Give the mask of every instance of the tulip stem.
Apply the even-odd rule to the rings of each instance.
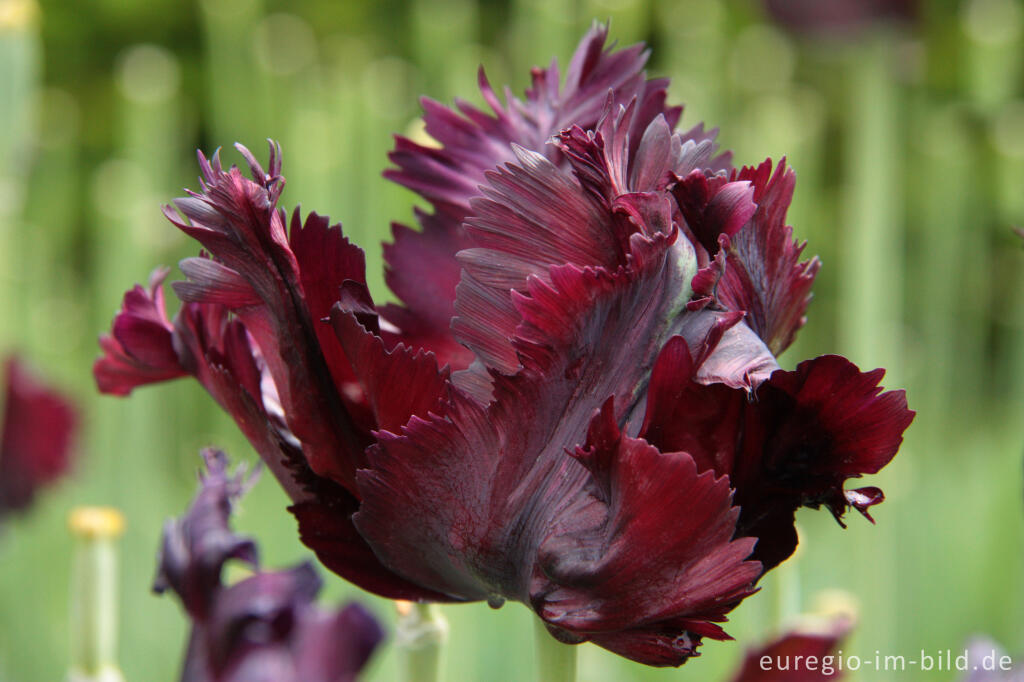
[[[535,617],[535,645],[538,682],[575,682],[577,676],[576,672],[577,664],[577,647],[573,645],[568,645],[558,641],[549,632],[541,619]]]
[[[442,678],[443,656],[444,646],[448,638],[448,624],[438,606],[434,604],[421,604],[402,601],[396,602],[399,617],[395,634],[396,645],[401,653],[403,673],[402,679],[408,682],[436,682]]]
[[[118,539],[123,531],[124,521],[119,511],[108,508],[83,507],[73,510],[68,524],[76,541],[71,588],[71,658],[67,682],[123,682],[124,678],[118,666],[116,650],[117,637]]]

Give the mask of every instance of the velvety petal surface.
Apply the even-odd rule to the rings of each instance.
[[[821,262],[815,257],[801,262],[800,257],[805,245],[794,242],[791,227],[785,224],[785,215],[791,200],[795,183],[795,174],[780,161],[773,174],[771,160],[756,167],[745,167],[737,173],[738,180],[749,182],[754,189],[753,199],[758,208],[748,223],[728,239],[725,269],[717,288],[718,299],[727,309],[746,311],[748,325],[755,330],[776,356],[791,344],[797,331],[806,322],[804,314],[810,301],[810,290]]]
[[[716,478],[711,470],[698,475],[694,460],[686,453],[662,453],[644,441],[623,435],[616,424],[613,399],[609,399],[591,422],[585,446],[575,450],[575,456],[592,474],[585,488],[558,520],[556,528],[541,544],[531,592],[532,604],[558,637],[587,639],[618,638],[620,632],[665,631],[655,658],[649,649],[654,642],[628,646],[620,638],[617,653],[649,664],[678,665],[691,655],[702,634],[725,639],[723,631],[707,622],[722,619],[721,604],[736,603],[751,593],[762,566],[746,560],[755,544],[755,538],[732,539],[740,509],[732,507],[732,495],[726,477]],[[677,623],[674,633],[668,624]]]
[[[405,304],[405,309],[390,306],[384,310],[386,317],[456,369],[464,369],[472,359],[446,343],[461,266],[454,257],[457,252],[472,245],[460,225],[471,214],[470,199],[478,194],[486,172],[516,159],[513,144],[541,154],[557,165],[561,162],[558,149],[547,144],[551,136],[575,124],[589,129],[595,126],[611,101],[615,106],[635,101],[633,149],[640,143],[642,130],[657,116],[664,116],[673,126],[680,117],[681,107],[666,107],[665,79],[646,80],[643,70],[649,53],[640,44],[617,51],[607,45],[607,27],[595,25],[582,40],[567,68],[564,81],[555,61],[546,69],[535,69],[524,101],[506,91],[503,105],[480,70],[479,84],[490,113],[458,99],[453,110],[427,98],[423,102],[426,131],[440,147],[422,145],[399,136],[390,158],[397,167],[384,175],[423,196],[434,208],[433,214],[416,213],[422,232],[395,225],[393,244],[385,247],[388,285]],[[690,137],[702,139],[713,136],[696,127]]]
[[[799,506],[826,506],[839,518],[850,505],[862,512],[883,498],[877,489],[844,490],[845,480],[876,472],[893,458],[915,413],[907,409],[904,391],[883,392],[879,384],[884,371],[860,372],[850,361],[834,355],[803,362],[792,372],[778,370],[751,395],[724,385],[703,385],[694,380],[695,369],[686,344],[675,339],[666,345],[654,367],[641,436],[660,449],[691,452],[700,469],[727,475],[736,491],[735,500],[742,509],[736,533],[760,538],[753,556],[770,568],[791,554],[797,544],[792,515]]]
[[[189,281],[174,285],[183,301],[224,305],[242,320],[258,348],[274,384],[288,430],[299,440],[309,465],[318,473],[350,485],[363,459],[363,446],[358,431],[337,390],[320,344],[320,337],[333,341],[328,331],[317,331],[302,280],[325,286],[361,276],[361,255],[350,253],[357,248],[344,241],[339,227],[327,231],[323,220],[313,214],[303,225],[296,213],[292,220],[291,240],[298,244],[294,251],[289,240],[284,211],[276,207],[283,184],[279,151],[273,144],[267,173],[243,146],[238,148],[249,163],[252,180],[245,178],[236,166],[224,171],[216,154],[210,161],[200,154],[203,192],[175,201],[175,208],[165,207],[165,216],[180,229],[200,242],[214,258],[187,259],[181,266]],[[311,299],[324,308],[326,292]],[[307,229],[321,233],[311,238],[304,234]],[[310,256],[304,264],[299,262],[298,255]],[[313,241],[318,248],[308,248],[306,241]]]
[[[167,316],[162,285],[168,271],[162,267],[151,274],[148,289],[137,285],[125,294],[121,309],[113,321],[111,333],[100,338],[100,346],[105,354],[95,362],[93,371],[99,390],[104,393],[126,395],[138,386],[184,376],[188,372],[182,367],[173,343],[173,327]]]
[[[355,523],[388,567],[420,584],[463,599],[516,599],[532,605],[563,637],[579,642],[592,634],[626,629],[673,630],[670,639],[683,637],[687,627],[723,634],[705,621],[723,617],[722,603],[736,602],[748,592],[761,567],[745,561],[753,540],[732,541],[737,515],[731,504],[728,483],[709,474],[701,478],[688,454],[662,454],[639,441],[602,447],[599,455],[567,454],[585,443],[595,410],[606,404],[605,419],[617,429],[635,407],[659,346],[655,340],[685,303],[688,245],[660,232],[651,239],[634,234],[628,268],[612,273],[600,268],[551,267],[545,278],[528,276],[525,293],[511,297],[520,319],[513,342],[522,366],[513,377],[494,372],[494,401],[487,408],[456,391],[444,417],[412,418],[399,434],[382,433],[359,480],[363,502]],[[635,540],[648,539],[668,517],[628,520],[651,483],[641,473],[649,467],[661,468],[675,491],[666,511],[693,513],[694,525],[681,527],[678,521],[659,540],[673,551],[629,554]],[[639,645],[627,654],[645,662],[679,664],[689,653],[677,647],[650,660]],[[603,561],[596,559],[618,543],[619,551]],[[713,559],[688,553],[695,547],[709,551]],[[649,577],[671,573],[667,585]],[[593,525],[579,527],[582,518]]]
[[[634,246],[634,238],[676,237],[678,228],[670,194],[651,190],[669,183],[675,174],[687,172],[699,163],[708,163],[712,148],[709,143],[701,146],[670,133],[663,117],[648,124],[641,147],[658,158],[657,169],[639,172],[629,157],[624,131],[632,127],[631,109],[621,108],[615,117],[610,110],[596,134],[571,131],[560,139],[571,168],[563,171],[540,154],[517,147],[517,161],[487,175],[488,185],[481,187],[482,197],[473,201],[474,214],[465,227],[475,246],[458,254],[464,268],[452,328],[456,338],[473,350],[482,365],[503,374],[515,374],[521,363],[512,341],[521,318],[508,291],[524,292],[528,278],[547,280],[550,267],[563,263],[599,267],[611,272],[620,267],[643,267],[635,261],[648,257]],[[752,388],[778,366],[767,347],[732,318],[720,354],[704,368],[708,380]],[[720,313],[705,314],[701,309],[682,310],[692,293],[690,286],[699,262],[693,245],[686,239],[678,239],[674,248],[671,265],[683,279],[669,283],[680,305],[662,321],[664,327],[674,327],[689,338],[704,338],[710,328],[722,322]],[[753,210],[746,183],[739,182],[735,197],[708,217],[724,232],[745,221]],[[638,186],[644,177],[663,179],[661,184]]]

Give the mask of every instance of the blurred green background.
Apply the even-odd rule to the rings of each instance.
[[[116,505],[125,511],[120,647],[123,670],[132,681],[176,679],[186,625],[176,602],[149,594],[162,520],[182,512],[193,493],[200,446],[217,443],[239,460],[255,458],[247,444],[194,381],[141,389],[129,401],[96,395],[90,373],[98,333],[105,331],[125,289],[146,279],[152,267],[195,254],[197,247],[162,218],[158,206],[197,182],[193,152],[242,141],[264,159],[266,136],[281,140],[288,186],[282,202],[331,215],[367,252],[371,286],[378,301],[385,300],[379,247],[392,220],[410,222],[413,195],[381,179],[393,133],[415,131],[423,92],[448,104],[456,94],[477,103],[476,67],[483,62],[493,82],[523,91],[531,65],[566,60],[592,19],[612,19],[612,37],[626,45],[644,39],[654,50],[648,73],[671,76],[670,100],[687,104],[683,126],[706,120],[741,165],[786,155],[799,176],[789,223],[823,261],[806,327],[782,364],[829,352],[844,353],[865,369],[884,365],[889,388],[905,387],[918,415],[895,462],[872,481],[888,493],[874,526],[851,516],[844,532],[826,512],[800,512],[803,542],[798,556],[766,578],[763,589],[734,612],[729,630],[739,642],[704,644],[702,656],[679,670],[644,669],[587,644],[580,649],[580,680],[721,680],[743,651],[814,605],[821,590],[844,589],[859,603],[860,624],[843,651],[866,658],[960,648],[971,633],[986,632],[1024,658],[1024,525],[1021,459],[1024,440],[1024,252],[1010,227],[1024,223],[1024,9],[1018,0],[976,0],[924,3],[913,27],[877,27],[853,37],[806,39],[785,33],[751,0],[383,0],[376,3],[249,0],[81,0],[76,2],[0,0],[0,352],[15,349],[79,400],[86,414],[76,471],[0,535],[0,681],[60,680],[67,665],[67,597],[72,544],[64,525],[69,508],[83,503]],[[452,630],[447,680],[523,680],[532,678],[532,632],[528,610],[512,603],[495,613],[483,605],[444,607]],[[267,475],[243,503],[236,526],[260,539],[266,567],[280,567],[307,558],[278,487]],[[358,597],[391,623],[394,608],[328,575],[325,603]],[[369,679],[393,680],[397,666],[390,646],[374,660]],[[877,673],[863,668],[857,679],[952,679],[950,673]]]

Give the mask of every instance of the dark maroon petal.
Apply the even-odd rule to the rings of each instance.
[[[475,246],[458,254],[464,267],[452,328],[456,338],[474,351],[480,364],[470,370],[477,385],[486,382],[485,368],[511,375],[519,368],[518,350],[512,344],[521,316],[508,292],[525,293],[530,278],[548,281],[550,267],[562,264],[600,267],[612,272],[619,267],[636,267],[633,238],[675,237],[674,202],[663,190],[678,175],[712,162],[713,143],[706,138],[699,142],[671,132],[668,122],[661,115],[648,124],[638,148],[654,160],[642,162],[631,156],[628,131],[634,127],[635,102],[603,117],[597,132],[586,132],[575,126],[558,137],[571,171],[561,169],[539,153],[516,147],[516,161],[486,175],[489,184],[480,188],[483,196],[472,201],[474,216],[467,220],[466,231]],[[702,379],[751,388],[778,367],[768,349],[733,316],[715,362],[703,369]],[[753,209],[747,182],[727,183],[723,174],[709,202],[708,220],[725,232],[739,228]],[[689,338],[704,337],[710,326],[720,324],[722,314],[686,316],[681,307],[664,321]],[[693,279],[690,269],[697,261],[692,245],[680,241],[676,246],[675,269]],[[681,298],[690,296],[689,286],[672,283],[671,288]]]
[[[168,271],[161,267],[151,274],[148,290],[138,285],[125,294],[121,310],[114,319],[111,334],[102,336],[99,342],[104,355],[95,362],[93,371],[100,392],[118,395],[128,395],[136,386],[177,378],[186,374],[174,349],[172,335],[173,327],[166,314],[162,284]]]
[[[461,267],[454,257],[457,252],[472,245],[460,226],[468,208],[455,210],[438,208],[434,215],[416,208],[416,217],[422,233],[396,223],[392,228],[394,243],[384,245],[385,278],[389,287],[406,307],[390,304],[382,306],[382,316],[400,329],[402,338],[409,346],[428,348],[436,353],[440,363],[459,369],[467,367],[473,360],[472,352],[453,340],[449,327],[453,314],[454,293],[460,277]]]
[[[531,594],[534,608],[548,624],[585,638],[591,633],[635,629],[638,625],[680,620],[696,621],[719,618],[719,604],[737,602],[750,593],[762,569],[757,562],[744,561],[753,548],[755,538],[732,540],[739,511],[731,505],[732,494],[725,476],[716,480],[711,470],[699,475],[692,457],[685,453],[662,453],[644,441],[622,435],[616,423],[611,398],[591,422],[586,444],[574,454],[592,474],[587,485],[556,521],[557,527],[541,544]],[[679,665],[683,657],[668,664]]]
[[[174,339],[185,367],[233,419],[292,500],[308,499],[311,493],[306,489],[313,475],[294,438],[288,431],[279,414],[281,408],[276,393],[268,393],[263,378],[262,358],[243,323],[223,305],[215,304],[185,303],[175,320]],[[275,414],[268,413],[268,404],[274,408]]]
[[[617,196],[633,192],[643,193],[663,190],[678,176],[685,176],[700,169],[701,175],[719,162],[711,157],[717,148],[711,135],[706,135],[699,129],[685,133],[674,133],[666,117],[660,115],[649,121],[638,118],[636,101],[616,108],[610,99],[606,112],[594,130],[586,130],[577,124],[563,131],[555,139],[558,148],[564,153],[581,184],[589,193],[609,204]],[[636,135],[642,135],[639,145],[635,145]]]
[[[745,323],[742,313],[699,309],[680,316],[674,330],[685,338],[697,362],[696,381],[705,384],[720,384],[749,391],[767,379],[778,367],[777,361],[765,345]]]
[[[187,303],[178,316],[175,333],[176,342],[182,348],[188,369],[231,416],[296,504],[292,509],[298,519],[302,539],[331,570],[372,591],[395,598],[416,599],[436,599],[440,596],[409,583],[382,566],[367,544],[352,526],[350,517],[359,504],[350,492],[329,480],[317,476],[311,471],[294,439],[277,416],[268,412],[264,404],[276,405],[276,395],[264,395],[258,351],[251,345],[249,335],[240,320],[231,317],[224,305]],[[372,421],[375,417],[369,413],[366,418]]]
[[[229,476],[227,456],[222,452],[213,449],[202,452],[208,472],[200,477],[201,487],[187,513],[179,519],[168,521],[164,528],[157,575],[152,589],[161,593],[170,588],[178,595],[191,617],[202,620],[208,617],[215,595],[221,584],[221,570],[229,559],[238,559],[255,567],[258,562],[256,545],[251,539],[238,536],[230,529],[229,520],[234,502],[252,485],[254,479],[241,471]]]
[[[699,655],[697,651],[702,637],[693,635],[686,627],[686,623],[659,623],[631,629],[598,633],[589,636],[589,641],[622,656],[647,665],[663,667],[681,665],[691,657]]]
[[[882,503],[885,499],[883,491],[876,487],[871,486],[852,490],[847,490],[843,492],[848,506],[856,510],[874,524],[874,520],[868,511],[870,507]]]
[[[747,653],[742,666],[732,678],[732,682],[818,682],[822,680],[838,680],[844,676],[836,652],[843,639],[849,634],[853,624],[850,619],[840,618],[824,626],[803,631],[789,632],[760,648]]]
[[[346,312],[339,303],[331,312],[330,321],[346,356],[350,361],[363,391],[368,398],[375,418],[376,429],[397,433],[413,414],[425,417],[432,411],[441,411],[440,401],[447,395],[448,370],[439,371],[434,355],[421,349],[413,350],[400,344],[390,351],[386,350],[382,339],[365,329],[351,312]]]
[[[302,223],[299,212],[294,211],[289,232],[289,243],[298,263],[302,288],[317,338],[335,385],[343,387],[353,380],[353,371],[330,327],[325,321],[336,302],[345,294],[349,297],[359,298],[365,308],[372,311],[373,305],[365,280],[365,256],[362,250],[350,242],[343,234],[340,224],[330,225],[329,219],[311,212]],[[342,398],[347,397],[343,389]]]
[[[78,419],[77,410],[68,398],[44,384],[29,371],[17,357],[11,356],[4,363],[5,378],[3,419],[0,423],[0,519],[9,511],[26,509],[32,502],[37,490],[52,483],[66,472],[69,466]]]
[[[465,225],[476,246],[458,254],[464,268],[452,326],[455,337],[474,351],[483,366],[508,375],[518,370],[520,359],[512,342],[521,316],[508,292],[524,292],[531,277],[547,282],[550,268],[559,264],[597,266],[610,271],[624,266],[636,267],[633,238],[675,238],[670,197],[664,193],[631,191],[627,163],[618,169],[607,159],[627,152],[614,149],[620,128],[629,121],[622,116],[607,130],[608,136],[563,137],[575,175],[559,169],[540,154],[516,148],[518,162],[486,175],[490,184],[480,189],[484,196],[472,202],[476,213]],[[778,366],[769,350],[746,329],[738,326],[727,333],[715,363],[707,365],[702,378],[750,388],[765,378]],[[670,268],[687,281],[666,283],[667,291],[688,299],[696,261],[692,245],[680,239],[674,247],[675,261]],[[667,313],[666,326],[676,325],[689,338],[705,335],[708,327],[718,322],[719,315],[685,315],[680,308]],[[668,137],[660,143],[668,146],[675,139],[677,150],[665,156],[672,161],[663,174],[682,170],[704,156],[686,156],[697,145]],[[742,221],[750,202],[728,201]],[[729,223],[730,211],[717,211]],[[729,318],[734,326],[739,318]]]
[[[648,55],[641,44],[616,51],[606,45],[607,27],[595,25],[584,37],[571,60],[562,86],[557,65],[532,71],[533,82],[523,102],[506,91],[506,105],[501,104],[481,70],[480,87],[491,114],[461,100],[456,103],[457,112],[428,99],[423,100],[426,132],[442,146],[439,150],[399,137],[390,158],[399,168],[385,172],[385,176],[417,192],[434,206],[434,214],[417,213],[422,232],[395,225],[395,243],[385,248],[389,285],[408,309],[388,308],[387,319],[414,336],[455,369],[465,369],[472,358],[456,352],[445,340],[454,311],[455,289],[461,269],[454,257],[459,250],[471,246],[460,225],[471,212],[470,201],[485,180],[485,172],[515,159],[512,144],[543,154],[558,164],[559,150],[547,144],[552,135],[575,124],[587,129],[595,127],[610,102],[616,106],[635,100],[633,150],[640,143],[643,130],[658,116],[664,116],[669,126],[675,126],[682,108],[665,106],[665,79],[646,80],[643,71]],[[693,137],[706,138],[702,128],[690,132]]]
[[[454,336],[472,350],[485,366],[510,374],[518,370],[519,361],[510,342],[521,319],[509,294],[510,290],[524,290],[529,276],[547,278],[548,267],[567,263],[615,268],[625,260],[606,208],[594,201],[568,172],[560,170],[540,154],[517,147],[519,165],[510,165],[489,175],[490,186],[482,188],[485,198],[474,201],[475,216],[466,224],[476,247],[458,254],[464,269],[456,303],[456,318],[451,322]]]
[[[518,331],[517,347],[524,363],[524,372],[496,383],[496,401],[489,409],[457,394],[444,417],[413,418],[400,435],[381,434],[378,447],[370,452],[371,468],[359,474],[364,502],[355,523],[385,563],[423,586],[465,599],[484,599],[492,593],[523,600],[527,598],[526,571],[544,528],[544,521],[583,482],[587,471],[563,452],[582,442],[592,411],[609,395],[629,396],[644,374],[650,325],[662,323],[661,314],[676,286],[661,286],[681,278],[664,255],[670,247],[662,240],[662,260],[652,260],[644,272],[633,277],[569,266],[551,269],[552,285],[531,279],[529,296],[516,301],[525,320]],[[534,518],[515,540],[505,535],[529,509]],[[522,489],[523,493],[506,502],[507,491]],[[565,487],[556,494],[552,487],[557,479]],[[495,565],[493,557],[509,557]]]
[[[720,235],[724,234],[731,237],[739,231],[756,212],[757,206],[753,200],[755,189],[748,181],[731,181],[723,174],[708,177],[702,168],[691,172],[675,184],[671,191],[682,213],[686,227],[694,239],[702,245],[710,255],[718,251]]]
[[[309,304],[325,308],[330,292],[320,292],[309,298],[302,287],[304,279],[312,286],[329,288],[362,275],[362,262],[356,248],[343,239],[340,228],[326,228],[325,220],[313,214],[303,227],[297,213],[293,218],[291,243],[286,233],[284,211],[277,208],[277,200],[285,179],[280,175],[279,149],[271,144],[270,173],[264,171],[241,145],[239,149],[249,162],[254,180],[245,179],[235,166],[224,172],[217,156],[208,162],[200,153],[203,192],[176,201],[176,207],[186,217],[183,221],[171,206],[164,209],[169,220],[206,247],[215,259],[190,259],[181,265],[189,281],[174,286],[184,301],[225,305],[243,321],[259,350],[274,383],[288,429],[299,440],[310,466],[318,473],[350,485],[363,459],[363,441],[333,382],[319,339],[335,342],[329,330],[318,329]],[[335,363],[335,372],[343,374],[340,361]]]
[[[745,393],[720,385],[701,385],[692,379],[695,366],[682,342],[669,342],[658,359],[653,372],[641,436],[660,449],[690,452],[701,470],[711,469],[730,478],[741,512],[737,533],[761,538],[753,555],[770,569],[790,554],[797,545],[792,513],[800,506],[827,506],[838,519],[849,505],[866,514],[867,508],[881,501],[881,491],[871,488],[843,491],[845,480],[877,472],[894,457],[914,413],[907,409],[904,391],[881,392],[882,369],[862,374],[848,359],[828,355],[800,364],[794,372],[778,371],[756,389],[752,402]]]
[[[421,585],[459,599],[516,599],[545,609],[544,592],[596,606],[576,616],[554,614],[556,606],[540,614],[566,624],[560,631],[585,638],[592,632],[644,627],[694,611],[693,627],[699,629],[705,606],[716,620],[723,615],[722,603],[735,604],[760,572],[758,565],[742,562],[754,544],[750,539],[734,543],[736,513],[731,510],[729,484],[709,474],[701,478],[686,454],[662,455],[637,443],[622,456],[634,466],[588,468],[566,453],[584,442],[593,413],[609,396],[617,396],[618,413],[608,417],[617,425],[626,422],[658,349],[650,344],[672,311],[686,309],[678,297],[689,278],[684,268],[688,246],[659,233],[653,240],[634,235],[631,269],[615,273],[569,265],[551,268],[546,278],[529,277],[525,293],[511,297],[521,320],[513,344],[523,368],[512,378],[494,374],[494,401],[488,408],[456,392],[445,416],[413,417],[400,434],[380,433],[378,446],[370,449],[370,467],[358,477],[363,502],[354,522],[385,565]],[[589,585],[583,580],[572,581],[566,567],[564,593],[556,575],[538,584],[539,576],[598,552],[599,538],[587,550],[578,542],[544,544],[549,538],[576,531],[581,506],[596,505],[592,513],[608,518],[618,513],[589,493],[604,486],[630,492],[631,506],[639,501],[641,472],[657,464],[665,466],[687,495],[677,498],[682,506],[703,501],[698,546],[716,557],[709,563],[689,562],[676,599],[637,598],[628,610],[620,599],[656,588],[641,575],[660,574],[665,566],[645,560],[642,551],[630,567],[614,562]],[[642,520],[623,529],[622,552],[635,540],[655,531]],[[685,528],[677,545],[662,529],[661,543],[670,543],[678,560],[694,538]]]
[[[426,588],[397,575],[384,565],[353,525],[352,516],[359,507],[359,501],[344,489],[339,489],[338,493],[329,498],[299,503],[291,506],[288,510],[297,518],[301,542],[316,553],[318,560],[327,568],[343,578],[375,594],[392,599],[442,602],[459,600]]]
[[[811,414],[828,437],[832,461],[816,458],[807,463],[807,472],[813,475],[828,474],[834,471],[849,476],[875,473],[891,460],[902,441],[902,434],[913,419],[914,412],[907,409],[905,394],[903,390],[884,392],[878,384],[885,373],[881,368],[864,373],[843,357],[830,355],[803,362],[793,372],[776,372],[767,384],[764,395],[759,394],[760,402],[792,400],[796,409],[789,412],[794,417],[785,429],[776,432],[797,444],[821,446],[796,421]]]
[[[352,521],[383,564],[416,585],[445,595],[452,601],[481,600],[502,592],[487,583],[503,582],[500,575],[481,579],[481,571],[495,572],[488,564],[486,554],[501,558],[504,548],[499,545],[488,551],[488,545],[499,543],[487,535],[500,535],[503,523],[489,506],[504,503],[496,493],[493,501],[487,497],[495,491],[491,479],[495,476],[502,445],[487,426],[487,415],[477,402],[456,397],[444,418],[434,417],[427,421],[414,417],[399,436],[383,431],[378,446],[369,450],[371,468],[358,472],[362,504]],[[514,574],[521,569],[517,565],[521,557],[510,557],[503,570]]]
[[[745,311],[747,324],[762,338],[773,354],[778,355],[791,344],[797,331],[805,322],[804,314],[810,301],[810,289],[821,262],[815,257],[802,263],[799,259],[805,244],[798,244],[793,240],[791,227],[785,224],[785,215],[791,200],[796,176],[781,161],[773,174],[770,159],[757,167],[745,167],[737,175],[737,180],[750,182],[754,189],[753,199],[758,208],[747,224],[731,237],[726,267],[717,287],[717,298],[727,309]]]
[[[507,105],[502,105],[481,71],[480,88],[493,113],[487,113],[466,102],[457,101],[458,113],[430,100],[424,100],[426,132],[442,146],[438,150],[402,140],[390,158],[400,169],[386,172],[387,177],[419,193],[435,205],[468,208],[467,200],[476,195],[485,171],[512,160],[511,143],[555,157],[557,150],[545,146],[552,135],[575,124],[587,129],[595,126],[605,110],[610,91],[616,106],[638,99],[638,131],[644,130],[650,121],[663,113],[674,126],[681,113],[680,107],[664,108],[666,80],[646,80],[643,71],[649,54],[641,44],[616,51],[611,47],[605,47],[608,27],[595,25],[582,40],[568,67],[564,84],[560,84],[559,68],[553,63],[548,69],[534,69],[525,102],[506,94]],[[637,145],[641,139],[639,134],[633,137]]]

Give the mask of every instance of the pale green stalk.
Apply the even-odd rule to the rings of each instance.
[[[843,191],[844,231],[840,247],[839,330],[841,350],[862,367],[887,367],[887,380],[890,384],[901,380],[903,262],[902,173],[900,166],[899,91],[893,79],[894,43],[887,34],[881,34],[849,53],[848,117],[845,122],[845,135]]]
[[[263,11],[262,0],[205,0],[200,3],[206,55],[204,62],[207,88],[204,98],[212,127],[212,139],[226,146],[238,141],[253,147],[268,136],[268,112],[273,108],[269,98],[265,72],[252,67],[256,58],[254,46],[255,29]]]
[[[1020,192],[1024,184],[1024,100],[1016,100],[1005,105],[992,121],[991,133],[995,170],[993,174],[998,215],[997,226],[1006,232],[995,242],[1011,246],[1003,255],[1019,266],[1008,268],[1014,275],[1001,285],[1008,291],[1024,292],[1024,268],[1018,264],[1024,263],[1024,241],[1010,232],[1009,226],[1024,227],[1024,192]],[[1018,342],[1009,344],[1010,394],[1012,399],[1009,408],[1011,415],[1006,423],[1012,423],[1013,417],[1019,417],[1024,406],[1024,344],[1018,341],[1024,337],[1024,295],[1015,295],[1007,309],[1001,315],[1009,332]]]
[[[896,44],[891,35],[881,30],[850,52],[848,56],[847,117],[844,123],[843,231],[838,260],[839,277],[838,316],[839,350],[863,368],[886,367],[885,386],[898,388],[905,379],[902,361],[904,266],[903,174],[901,166],[900,92],[893,74]],[[892,545],[885,544],[885,538],[891,537],[890,525],[872,529],[870,534],[859,533],[855,553],[874,558],[859,577],[863,585],[871,584],[871,606],[880,612],[899,599],[895,589],[898,566]],[[896,641],[895,619],[879,619],[866,638],[875,643]],[[900,488],[889,470],[888,487]]]
[[[776,612],[774,626],[776,632],[784,632],[789,628],[802,611],[802,593],[800,571],[800,561],[803,550],[798,541],[797,547],[792,556],[774,569],[771,574],[774,583]],[[797,528],[798,537],[802,535],[801,528]]]
[[[659,52],[653,56],[672,80],[670,104],[685,100],[684,120],[680,128],[685,130],[703,120],[711,127],[727,127],[723,115],[727,110],[732,81],[726,77],[724,65],[728,63],[726,54],[727,10],[722,0],[682,3],[672,0],[661,0],[655,4],[652,29],[659,35]],[[734,143],[725,139],[724,148],[731,148]]]
[[[23,319],[27,305],[21,286],[25,268],[19,259],[23,230],[20,222],[28,163],[27,155],[32,140],[36,90],[39,78],[41,49],[38,28],[39,7],[34,0],[0,0],[0,319],[6,322]],[[15,339],[7,338],[7,331],[0,331],[0,345],[9,346]],[[18,325],[2,325],[0,329],[13,329]]]
[[[473,49],[478,39],[479,7],[473,0],[417,0],[411,7],[411,35],[413,47],[413,60],[422,75],[426,92],[430,92],[433,98],[447,103],[453,95],[465,97],[475,90],[477,64],[471,63],[478,54],[468,57],[467,51],[479,53],[479,49]],[[438,50],[437,39],[441,34],[445,37],[446,49]]]
[[[399,652],[402,675],[401,679],[405,682],[436,682],[443,678],[445,644],[448,639],[448,624],[439,606],[432,604],[420,604],[397,601],[399,615],[395,636],[395,645]]]
[[[969,354],[965,344],[975,331],[965,325],[975,314],[969,307],[983,308],[983,297],[972,300],[965,306],[965,295],[970,289],[972,257],[979,253],[978,245],[983,242],[979,229],[983,227],[972,214],[968,189],[972,184],[972,146],[969,134],[967,113],[962,107],[948,106],[942,108],[928,107],[919,126],[924,155],[923,186],[925,194],[922,236],[927,246],[918,255],[917,300],[913,301],[922,321],[923,339],[927,341],[928,364],[921,376],[928,389],[914,398],[923,420],[930,422],[924,431],[934,447],[942,447],[956,427],[949,419],[953,405],[961,400],[960,396],[981,374],[971,376],[978,367],[982,357]],[[962,372],[961,367],[971,367],[971,373]],[[982,262],[982,272],[988,271]]]
[[[548,631],[542,619],[535,618],[535,647],[538,682],[574,682],[577,678],[577,646],[564,644],[555,639]]]
[[[180,96],[180,67],[174,54],[157,45],[135,45],[120,53],[114,73],[114,111],[115,148],[112,156],[101,163],[90,178],[91,273],[88,281],[94,288],[91,328],[106,331],[125,291],[135,283],[146,284],[150,271],[160,264],[174,264],[188,240],[161,215],[160,205],[181,194],[181,187],[197,174],[192,161],[188,175],[182,170],[182,158],[188,158],[181,115],[185,108]],[[200,415],[199,409],[211,414],[206,397],[195,400],[195,387],[179,384],[139,392],[128,400],[105,399],[94,414],[89,432],[89,467],[82,472],[95,496],[119,506],[138,528],[159,528],[174,491],[168,480],[185,487],[186,481],[174,475],[183,454],[195,453],[197,433],[210,418]],[[124,612],[123,646],[126,651],[158,652],[145,661],[126,659],[125,674],[137,678],[154,669],[164,669],[174,665],[175,650],[162,645],[163,634],[181,626],[176,614],[155,600],[147,600]],[[143,533],[130,533],[126,539],[122,567],[128,583],[141,584],[152,575],[152,537]],[[171,398],[191,388],[190,401]],[[176,307],[171,293],[170,311]]]
[[[962,4],[962,28],[966,37],[964,55],[964,85],[967,92],[977,105],[987,110],[993,110],[1013,97],[1017,91],[1021,73],[1020,53],[1024,34],[1024,12],[1018,0],[968,0]]]
[[[67,682],[123,682],[124,678],[117,661],[118,598],[119,571],[118,542],[124,527],[124,520],[119,511],[109,508],[77,508],[71,514],[69,525],[76,542],[72,569],[70,615],[71,655]]]

